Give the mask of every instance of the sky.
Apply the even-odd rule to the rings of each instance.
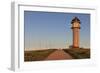
[[[37,49],[54,48],[67,48],[71,45],[72,45],[73,40],[72,37],[72,32],[73,34],[71,27],[72,26],[71,21],[74,17],[78,17],[79,18],[81,22],[80,27],[81,25],[80,34],[80,47],[89,48],[90,46],[90,14],[76,13],[69,13],[53,12],[47,12],[31,11],[24,11],[24,32],[25,38],[24,36],[25,42],[24,40],[25,49]]]

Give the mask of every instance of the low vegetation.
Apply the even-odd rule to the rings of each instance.
[[[24,61],[39,61],[43,60],[50,54],[56,50],[57,49],[46,49],[48,50],[43,50],[31,51],[25,51],[24,54]]]
[[[24,54],[24,61],[40,61],[44,60],[52,53],[57,50],[59,49],[46,49],[48,50],[44,50],[30,51],[25,51]],[[73,59],[85,59],[90,58],[90,49],[79,48],[77,49],[72,48],[68,49],[63,49],[64,51],[73,57]]]
[[[62,49],[67,53],[68,53],[75,59],[83,59],[90,58],[90,49],[79,49],[81,48],[77,49],[71,48],[73,49]]]

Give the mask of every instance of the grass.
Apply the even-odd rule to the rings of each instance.
[[[57,49],[46,49],[48,50],[44,50],[32,51],[25,51],[24,54],[24,61],[39,61],[43,60],[50,54],[56,50]]]
[[[90,49],[77,49],[71,48],[73,49],[62,49],[67,53],[68,53],[75,59],[83,59],[90,58]]]
[[[25,51],[24,54],[24,61],[40,61],[44,60],[53,52],[57,50],[58,49],[46,49],[48,50],[44,50],[30,51]],[[68,49],[63,49],[64,51],[73,57],[73,59],[85,59],[90,58],[90,49],[79,48],[77,49],[72,48]]]

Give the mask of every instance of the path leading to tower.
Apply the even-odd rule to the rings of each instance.
[[[67,53],[65,52],[63,51],[65,50],[60,49],[58,50],[57,50],[50,54],[45,60],[58,60],[69,59],[73,59],[73,57]]]

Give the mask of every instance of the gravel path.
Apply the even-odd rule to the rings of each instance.
[[[58,49],[60,50],[57,50],[50,54],[46,59],[47,60],[58,60],[69,59],[73,59],[72,56],[71,56],[67,53],[62,50],[63,49]]]

